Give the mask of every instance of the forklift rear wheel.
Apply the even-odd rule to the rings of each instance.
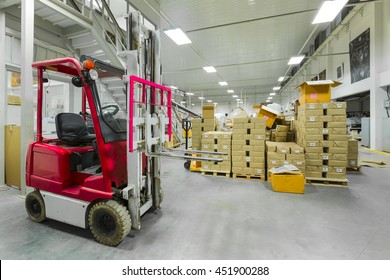
[[[130,231],[131,227],[131,220],[130,215],[128,211],[124,206],[113,200],[97,202],[91,209],[89,213],[88,219],[89,227],[96,241],[102,244],[110,246],[116,246],[127,236]]]
[[[39,191],[35,189],[35,191],[28,193],[25,200],[25,205],[26,211],[30,219],[35,222],[39,223],[45,220],[46,218],[46,214],[44,201]]]
[[[189,170],[190,169],[191,163],[190,161],[186,161],[184,164],[184,168],[187,170]]]

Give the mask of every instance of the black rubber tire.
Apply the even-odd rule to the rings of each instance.
[[[90,230],[94,237],[96,241],[102,244],[110,246],[116,246],[123,241],[124,238],[129,234],[131,227],[131,220],[130,215],[126,207],[113,200],[97,202],[90,210],[88,217],[88,222]]]
[[[35,191],[28,193],[25,200],[25,208],[28,215],[31,220],[38,223],[43,222],[46,218],[46,214],[44,201],[39,191],[35,189]]]
[[[189,170],[191,165],[191,162],[190,161],[186,161],[185,163],[184,161],[184,168],[187,170]]]

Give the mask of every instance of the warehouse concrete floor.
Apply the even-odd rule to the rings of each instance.
[[[181,161],[164,160],[162,181],[165,187],[165,200],[162,209],[145,215],[142,220],[143,228],[138,232],[133,231],[116,249],[96,243],[88,231],[51,220],[38,224],[29,220],[24,210],[24,201],[16,189],[0,187],[0,259],[182,259],[390,259],[390,173],[388,168],[372,168],[364,167],[362,174],[348,175],[349,188],[333,187],[307,186],[305,195],[298,195],[273,192],[268,183],[238,179],[207,176],[183,170]],[[369,157],[379,160],[388,160],[389,156],[374,154]]]

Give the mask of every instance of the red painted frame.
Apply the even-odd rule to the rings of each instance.
[[[86,102],[88,102],[94,126],[102,171],[100,175],[86,176],[77,172],[70,172],[70,167],[69,160],[70,154],[78,147],[66,147],[60,144],[58,140],[44,139],[42,135],[42,111],[43,89],[43,70],[49,70],[83,78],[82,72],[83,68],[79,61],[72,58],[61,58],[51,60],[33,63],[33,67],[37,68],[38,76],[37,117],[37,126],[36,141],[29,145],[26,161],[26,185],[39,189],[82,200],[91,202],[97,199],[108,199],[112,198],[113,192],[112,185],[119,187],[127,184],[127,168],[126,141],[121,141],[105,143],[101,130],[97,109],[95,105],[91,89],[83,79],[82,104],[82,109],[85,113],[86,106]],[[93,147],[85,147],[86,150]]]
[[[167,107],[167,112],[169,121],[168,125],[167,132],[169,136],[169,140],[171,140],[172,128],[172,96],[171,89],[167,87],[154,83],[136,76],[132,75],[130,78],[130,86],[129,109],[129,151],[132,152],[134,151],[133,147],[133,143],[134,113],[134,103],[143,104],[148,104],[154,106]],[[134,87],[136,83],[142,84],[142,91],[141,100],[134,100]],[[156,89],[159,89],[160,95],[160,102],[158,105],[156,102]],[[152,91],[151,94],[151,102],[147,102],[148,98],[147,93],[148,95],[147,87],[150,87]],[[164,103],[164,91],[167,95],[167,99]]]

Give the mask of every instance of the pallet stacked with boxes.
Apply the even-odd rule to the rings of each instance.
[[[347,163],[347,167],[348,171],[351,171],[360,172],[360,169],[358,157],[358,140],[353,139],[349,139],[348,142],[348,154],[347,158],[348,162]]]
[[[215,124],[214,109],[214,105],[204,105],[202,108],[202,117],[204,118],[193,119],[192,122],[192,149],[197,150],[201,149],[201,145],[202,133],[211,131],[215,131],[216,123]]]
[[[212,157],[217,159],[220,158],[224,160],[221,162],[201,162],[201,171],[204,176],[211,173],[216,176],[222,174],[226,176],[226,177],[230,177],[231,169],[232,136],[232,132],[224,132],[216,131],[214,132],[206,132],[202,134],[202,148],[201,146],[202,151],[213,152],[225,153],[228,155],[204,155],[204,157]]]
[[[266,142],[267,160],[267,175],[269,170],[275,167],[278,167],[285,164],[291,164],[295,166],[300,170],[302,174],[305,174],[305,160],[304,149],[299,145],[295,143],[289,142]]]
[[[346,173],[348,145],[346,125],[346,102],[326,102],[324,103],[306,103],[301,105],[298,110],[297,135],[297,143],[305,148],[306,170],[306,178],[308,182],[320,183],[332,182],[346,183]]]
[[[265,179],[265,159],[264,154],[265,150],[265,140],[266,120],[263,118],[235,118],[233,121],[232,150],[232,166],[233,178],[241,177]]]

